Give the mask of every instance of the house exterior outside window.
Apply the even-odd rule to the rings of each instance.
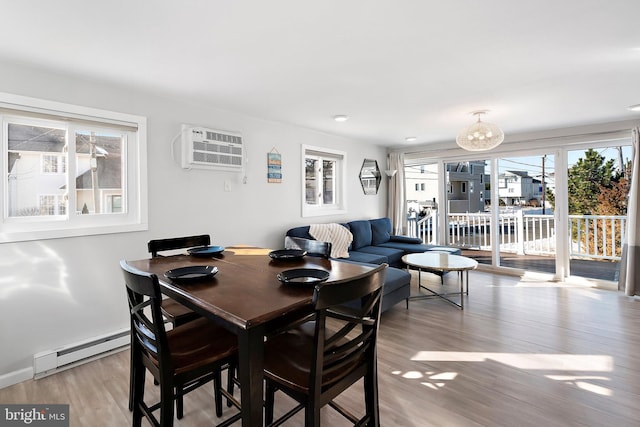
[[[346,212],[344,196],[344,180],[346,160],[346,153],[339,151],[307,146],[303,146],[302,152],[304,169],[303,176],[303,185],[304,193],[302,199],[302,216],[332,215]]]
[[[11,102],[9,107],[4,100],[13,96],[0,93],[0,135],[2,143],[2,168],[6,178],[1,191],[2,221],[0,225],[0,241],[14,241],[143,230],[147,228],[146,173],[146,118],[15,96],[24,103]]]

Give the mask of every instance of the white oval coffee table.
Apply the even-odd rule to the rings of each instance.
[[[453,255],[446,252],[428,251],[430,252],[406,254],[402,257],[402,261],[409,267],[413,267],[418,269],[418,281],[419,289],[423,288],[430,292],[430,295],[421,295],[410,297],[410,299],[416,299],[432,297],[439,297],[457,306],[464,310],[464,301],[463,294],[468,294],[469,271],[477,268],[478,262],[470,258],[458,255]],[[438,274],[455,271],[459,272],[458,280],[460,288],[459,292],[445,293],[439,293],[421,284],[421,274],[422,270]],[[447,297],[451,295],[460,295],[460,304]],[[466,284],[466,293],[465,290],[465,282]]]

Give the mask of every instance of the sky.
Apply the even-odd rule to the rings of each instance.
[[[509,170],[528,171],[530,176],[540,175],[542,171],[542,156],[524,156],[522,157],[511,157],[500,159],[499,164],[500,173]],[[617,147],[605,147],[596,149],[606,160],[613,159],[615,167],[619,167],[618,155],[618,151]],[[547,155],[545,159],[545,176],[555,172],[555,156],[551,155]],[[579,158],[584,157],[585,149],[568,152],[568,163],[570,167],[577,162]],[[631,146],[622,146],[623,161],[625,162],[631,158]],[[487,164],[487,173],[490,169]]]

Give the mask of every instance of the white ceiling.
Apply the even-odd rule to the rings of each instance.
[[[0,59],[163,93],[172,97],[188,98],[214,107],[390,146],[406,145],[405,136],[417,136],[415,144],[454,141],[456,133],[474,120],[468,113],[479,108],[492,110],[485,120],[499,124],[507,134],[637,118],[640,114],[625,109],[640,102],[640,0],[544,0],[530,1],[502,0],[323,0],[311,1],[289,0],[112,0],[99,2],[82,0],[1,0]],[[331,116],[344,113],[351,117],[346,123],[335,123]]]

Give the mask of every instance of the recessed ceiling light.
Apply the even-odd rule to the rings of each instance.
[[[348,120],[350,118],[346,115],[336,115],[333,117],[335,121],[340,122],[344,122]]]
[[[640,111],[640,104],[636,104],[636,105],[629,106],[628,109],[628,110],[633,111]]]
[[[407,142],[411,142],[416,141],[417,138],[414,136],[408,136],[410,137],[406,137],[405,140]]]

